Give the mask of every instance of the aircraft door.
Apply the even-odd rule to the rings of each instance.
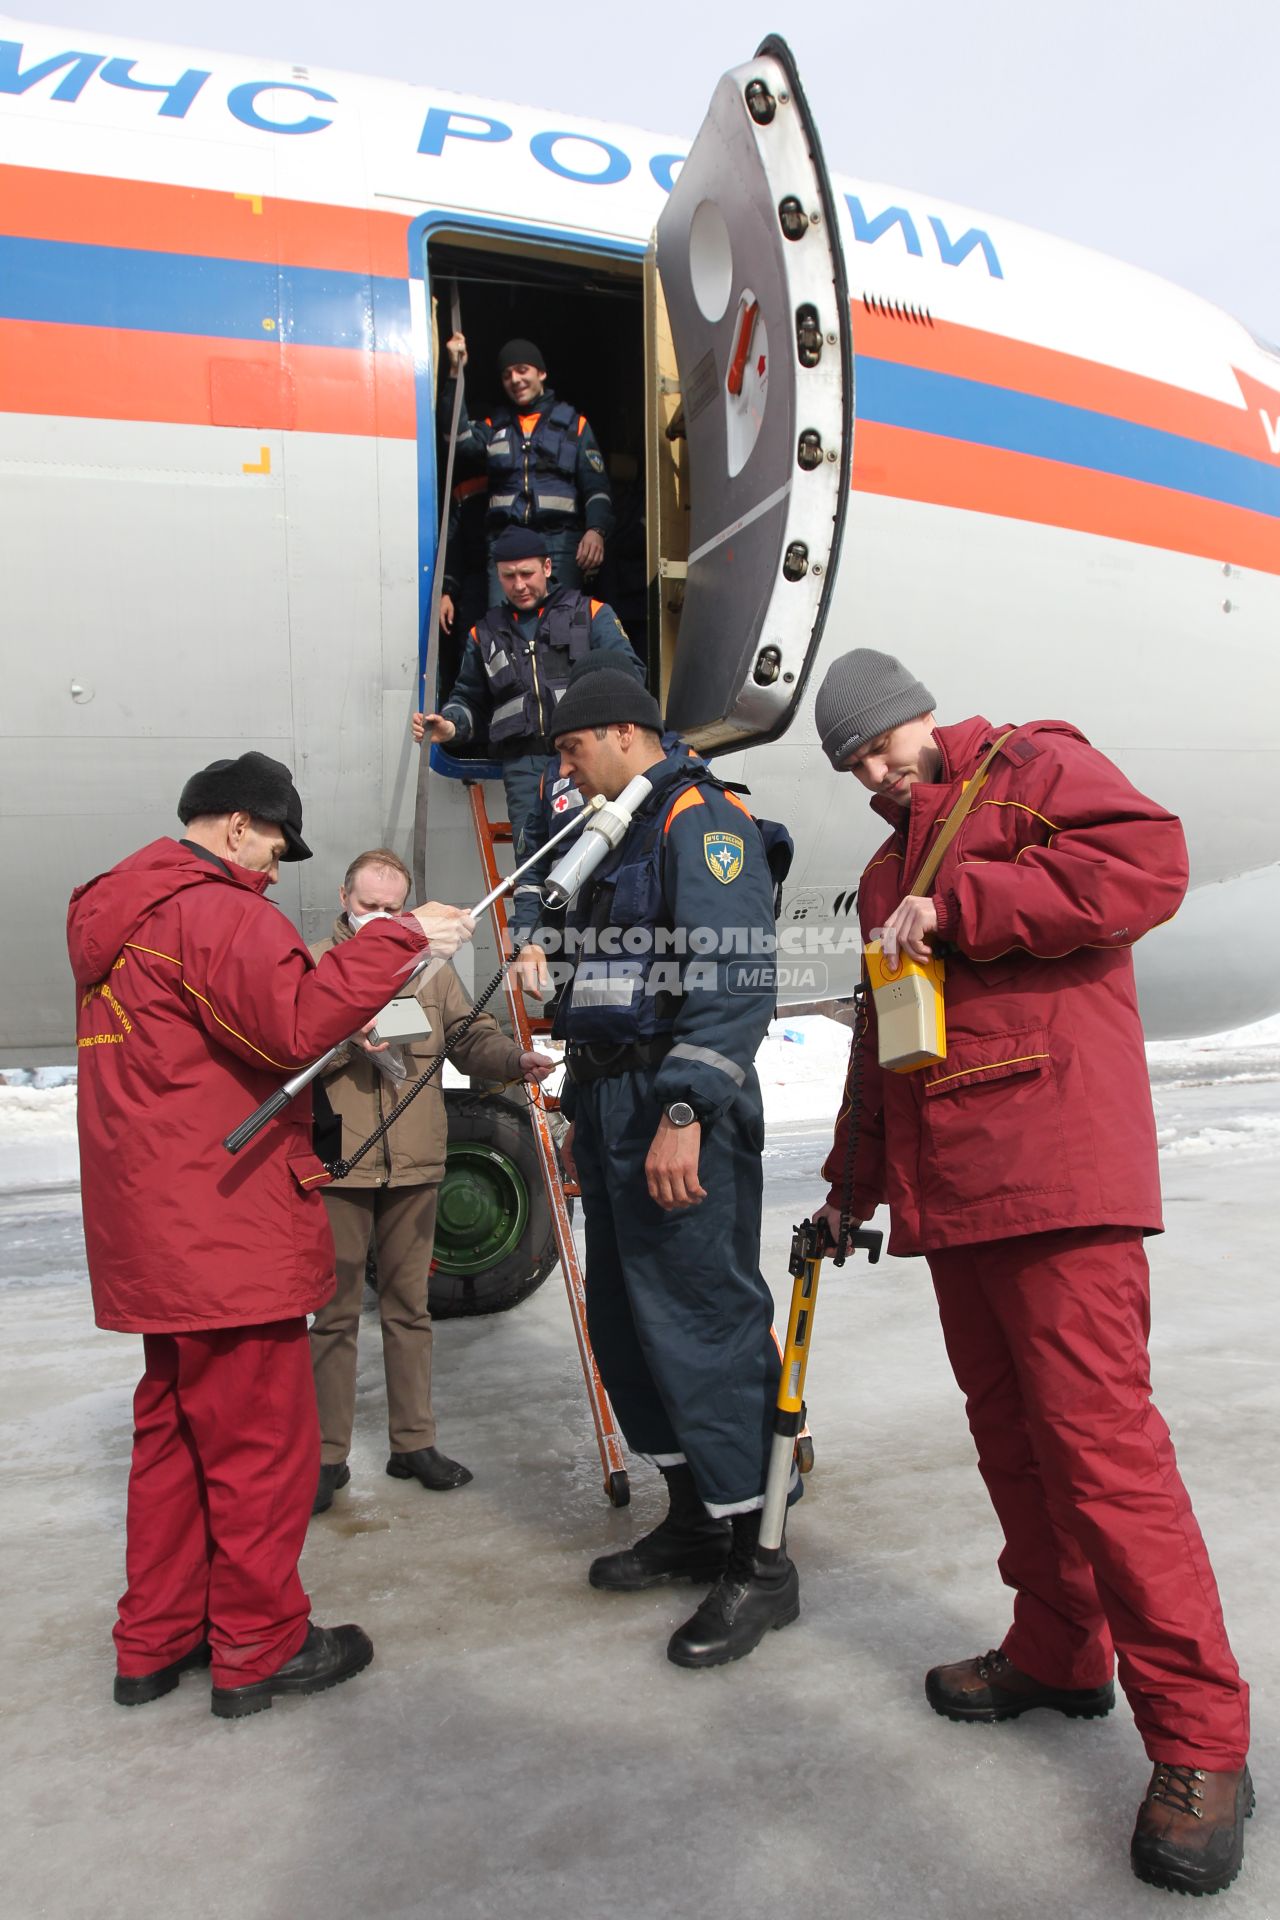
[[[850,484],[853,411],[851,319],[835,205],[815,131],[786,42],[771,36],[752,61],[724,75],[655,231],[656,262],[680,381],[689,518],[687,578],[667,696],[667,720],[706,747],[769,738],[785,730],[816,652],[830,595]]]

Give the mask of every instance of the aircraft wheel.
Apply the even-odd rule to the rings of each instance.
[[[527,1110],[504,1097],[463,1088],[444,1090],[450,1135],[445,1174],[440,1186],[434,1254],[429,1279],[429,1306],[435,1319],[466,1317],[506,1311],[530,1296],[557,1263],[557,1247]],[[376,1258],[371,1248],[366,1270],[367,1285],[376,1293]]]

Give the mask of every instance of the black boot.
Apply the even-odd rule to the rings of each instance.
[[[404,1453],[391,1453],[387,1463],[386,1472],[389,1476],[403,1479],[416,1478],[424,1488],[434,1491],[453,1490],[472,1481],[474,1475],[466,1467],[450,1459],[433,1446]]]
[[[200,1668],[208,1668],[211,1662],[211,1650],[207,1640],[203,1640],[185,1655],[161,1668],[146,1675],[132,1677],[116,1674],[113,1686],[113,1697],[116,1704],[129,1707],[148,1703],[176,1689],[184,1672]]]
[[[326,1690],[366,1668],[373,1658],[373,1644],[358,1626],[348,1624],[330,1630],[310,1623],[301,1649],[264,1681],[233,1687],[213,1687],[211,1697],[211,1711],[218,1717],[243,1717],[270,1708],[276,1695],[308,1694]]]
[[[700,1669],[725,1664],[750,1654],[769,1629],[778,1629],[797,1619],[799,1612],[798,1574],[783,1549],[776,1561],[762,1562],[757,1555],[761,1511],[732,1515],[733,1546],[724,1574],[693,1615],[672,1636],[667,1650],[670,1661],[685,1668]]]
[[[597,1558],[588,1571],[591,1586],[607,1591],[636,1592],[670,1581],[685,1579],[695,1582],[716,1581],[724,1571],[733,1538],[727,1521],[710,1517],[698,1495],[690,1469],[685,1464],[661,1469],[667,1484],[670,1509],[659,1526],[624,1550]]]
[[[325,1512],[332,1506],[335,1491],[347,1485],[350,1480],[350,1471],[347,1462],[332,1464],[322,1464],[319,1471],[318,1483],[312,1509],[312,1516]]]

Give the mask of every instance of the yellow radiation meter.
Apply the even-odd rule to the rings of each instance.
[[[865,964],[876,1012],[880,1064],[884,1069],[904,1073],[945,1059],[946,1039],[944,997],[945,961],[936,955],[921,964],[902,952],[891,969],[878,939],[864,947]]]

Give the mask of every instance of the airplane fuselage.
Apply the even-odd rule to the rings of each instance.
[[[640,332],[644,253],[688,143],[432,90],[0,23],[0,414],[6,644],[4,823],[8,871],[34,875],[20,915],[5,916],[2,1052],[25,1061],[69,1052],[74,1022],[61,925],[70,887],[174,825],[174,799],[193,767],[253,744],[294,766],[317,859],[290,872],[278,895],[311,939],[328,930],[342,868],[361,846],[409,846],[418,770],[406,723],[415,704],[439,522],[435,405],[439,339],[433,304],[464,251],[601,286],[600,323],[616,327],[618,378]],[[1067,716],[1187,824],[1194,888],[1182,913],[1139,954],[1148,1027],[1156,1034],[1220,1029],[1280,1005],[1269,955],[1280,927],[1275,831],[1275,636],[1280,619],[1280,359],[1210,304],[1100,255],[928,197],[842,177],[833,182],[852,316],[855,393],[850,497],[824,631],[785,730],[769,744],[726,753],[722,770],[749,783],[758,811],[788,821],[799,851],[783,902],[784,1000],[847,994],[854,978],[852,888],[879,831],[860,790],[828,769],[811,726],[812,696],[832,655],[861,643],[900,653],[938,697],[941,718]],[[481,890],[459,782],[432,774],[430,891],[464,902]],[[556,384],[594,417],[597,404],[545,340]],[[520,303],[490,283],[463,296],[494,315]],[[607,407],[608,344],[597,340],[596,388]],[[623,464],[644,449],[622,424],[613,439]],[[1218,930],[1245,925],[1253,938],[1229,946]]]

